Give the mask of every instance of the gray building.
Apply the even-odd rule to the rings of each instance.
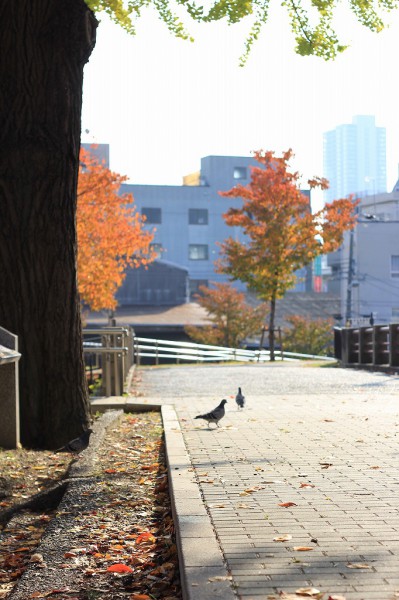
[[[188,287],[189,278],[187,269],[170,263],[166,261],[156,260],[146,267],[142,266],[135,269],[129,269],[126,274],[126,278],[116,294],[116,298],[120,306],[134,305],[137,306],[146,306],[177,305],[187,303],[189,298]]]
[[[340,251],[341,261],[340,285],[341,291],[341,310],[344,321],[348,320],[356,325],[370,322],[371,315],[375,323],[399,322],[399,181],[391,193],[380,194],[363,198],[359,207],[359,219],[354,232],[346,234],[344,245]]]
[[[324,176],[330,181],[330,187],[325,193],[325,198],[327,202],[353,194],[360,196],[373,195],[386,192],[386,128],[376,126],[374,116],[361,115],[353,117],[351,124],[343,124],[338,126],[333,130],[325,133],[323,137],[324,147]]]
[[[169,285],[168,291],[163,291],[166,280],[156,282],[160,275],[159,264],[165,262],[187,271],[189,297],[193,297],[200,285],[207,285],[213,282],[226,282],[229,278],[216,272],[215,263],[220,257],[219,243],[231,236],[240,241],[244,241],[244,235],[240,228],[233,228],[226,225],[222,216],[231,207],[240,207],[243,201],[239,198],[227,198],[220,196],[219,191],[226,191],[238,184],[247,185],[250,180],[250,166],[260,166],[252,157],[218,156],[209,156],[201,159],[201,171],[184,177],[182,186],[138,185],[123,184],[119,192],[132,194],[137,210],[146,217],[146,227],[154,232],[153,248],[158,252],[157,268],[149,266],[146,280],[147,292],[141,294],[143,304],[148,295],[148,303],[167,304],[174,297]],[[128,292],[127,287],[133,292],[133,281],[136,277],[134,271],[127,274],[127,280],[118,293],[118,298],[121,305],[138,303],[138,290],[132,295]],[[312,287],[311,269],[305,269],[298,273],[300,279],[294,291],[309,291]],[[243,285],[238,282],[236,287],[244,289]],[[150,282],[151,276],[155,281]]]

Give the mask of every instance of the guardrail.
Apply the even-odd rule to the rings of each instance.
[[[0,404],[1,408],[0,435],[0,446],[7,449],[18,448],[20,440],[19,399],[19,386],[18,363],[21,355],[18,351],[18,337],[0,326]]]
[[[390,324],[386,325],[378,325],[359,327],[335,328],[335,352],[336,358],[340,359],[344,366],[355,365],[377,367],[399,367],[399,324]]]
[[[92,359],[95,358],[95,365],[94,370],[101,370],[102,392],[107,396],[119,396],[123,394],[126,388],[127,380],[130,369],[134,362],[133,342],[134,334],[132,327],[106,327],[98,329],[84,329],[83,334],[84,338],[83,349],[85,355],[89,361],[89,368],[93,373],[93,366]],[[91,340],[87,340],[88,336],[91,336]]]
[[[134,337],[134,359],[136,364],[140,365],[143,359],[152,362],[157,365],[161,362],[196,362],[200,363],[207,362],[226,362],[230,361],[247,362],[261,362],[270,361],[270,352],[264,349],[258,350],[250,350],[238,348],[233,348],[185,342],[180,342],[140,337]],[[275,355],[276,361],[285,360],[316,359],[330,361],[336,360],[330,357],[284,352],[283,356],[280,350],[276,350]]]
[[[101,374],[101,393],[107,396],[121,396],[128,387],[128,376],[133,364],[140,365],[143,361],[158,365],[165,362],[195,362],[199,363],[210,362],[265,362],[270,360],[270,352],[265,349],[249,350],[241,348],[233,348],[168,340],[139,337],[135,337],[132,327],[112,327],[83,330],[84,340],[83,348],[91,381],[96,373]],[[331,357],[292,353],[275,350],[275,361],[288,361],[306,359],[315,359],[328,361],[335,360]]]

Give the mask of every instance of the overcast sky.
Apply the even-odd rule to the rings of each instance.
[[[82,128],[84,142],[110,143],[111,169],[129,176],[131,183],[180,185],[183,175],[199,170],[201,157],[211,155],[233,155],[250,156],[252,151],[260,148],[280,152],[291,147],[296,156],[294,165],[305,178],[323,174],[323,133],[342,123],[350,123],[355,114],[375,115],[377,125],[387,128],[387,187],[389,192],[397,180],[399,157],[399,11],[391,14],[391,27],[379,35],[368,32],[343,12],[338,24],[343,41],[351,43],[351,47],[333,62],[311,57],[300,57],[294,53],[294,43],[283,8],[277,6],[270,11],[270,20],[253,49],[247,64],[243,69],[238,66],[249,24],[245,23],[230,27],[223,23],[188,26],[195,38],[195,43],[175,39],[149,9],[137,24],[137,36],[131,37],[101,15],[96,47],[85,71]]]

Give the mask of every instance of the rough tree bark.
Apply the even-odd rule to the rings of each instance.
[[[24,446],[51,449],[80,434],[88,423],[88,404],[82,350],[81,324],[76,272],[76,232],[75,223],[78,162],[80,144],[83,68],[94,46],[97,21],[83,0],[3,0],[0,4],[0,33],[1,39],[0,80],[0,325],[18,335],[22,356],[20,364],[21,438]]]

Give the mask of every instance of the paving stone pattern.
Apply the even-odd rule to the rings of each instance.
[[[160,401],[174,404],[192,466],[189,470],[192,483],[197,483],[236,595],[244,600],[278,599],[280,592],[293,593],[300,588],[315,587],[325,594],[324,598],[340,594],[348,600],[389,600],[399,597],[399,382],[398,376],[336,368],[314,368],[298,363],[269,365],[229,366],[195,366],[148,368],[140,370],[143,401]],[[226,415],[217,429],[193,418],[198,414],[214,408],[224,396],[228,401]],[[192,567],[200,566],[207,553],[206,545],[195,539],[188,550],[194,558]],[[237,409],[234,398],[238,386],[242,387],[248,403],[242,412]],[[176,493],[176,504],[187,502],[183,483]],[[209,597],[198,592],[193,598]],[[205,585],[203,580],[190,585]],[[205,541],[212,536],[207,529]],[[284,508],[280,503],[292,503]]]

